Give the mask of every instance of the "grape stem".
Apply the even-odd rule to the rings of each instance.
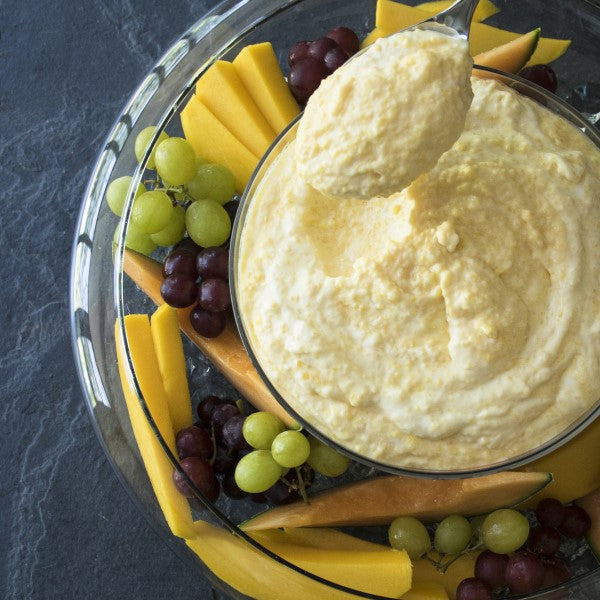
[[[444,562],[448,555],[442,555],[442,558],[440,560],[436,560],[427,554],[425,557],[438,571],[441,574],[445,574],[448,568],[457,560],[463,555],[476,550],[480,549],[484,547],[483,543],[481,541],[477,541],[477,542],[468,546],[461,552],[451,556],[448,560]]]
[[[306,492],[306,487],[299,467],[296,467],[295,470],[297,475],[298,481],[298,489],[301,496],[304,502],[304,503],[308,504],[308,498]]]
[[[216,461],[217,452],[217,448],[216,437],[214,427],[211,423],[211,430],[210,437],[212,445],[213,450],[211,458],[209,461],[209,465],[213,466],[215,459]]]

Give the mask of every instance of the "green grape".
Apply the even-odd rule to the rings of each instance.
[[[310,446],[310,453],[307,462],[314,470],[326,476],[332,477],[336,477],[344,473],[347,469],[349,465],[349,459],[332,448],[315,438],[310,438],[309,442]]]
[[[402,516],[395,519],[389,526],[388,535],[389,542],[392,547],[399,550],[405,550],[408,554],[411,560],[416,560],[425,554],[431,547],[431,542],[429,534],[425,526],[417,518],[410,516]]]
[[[170,185],[176,186],[185,184],[196,176],[197,166],[197,162],[195,153],[192,146],[186,139],[178,137],[169,137],[156,146],[155,163],[157,172],[164,181],[168,181]]]
[[[122,212],[127,196],[128,191],[131,184],[132,178],[131,176],[122,176],[110,182],[106,191],[106,200],[112,212],[118,216],[121,216]],[[137,188],[136,197],[145,192],[146,188],[140,183]]]
[[[273,441],[271,447],[271,452],[274,458],[282,467],[293,468],[302,465],[307,459],[310,453],[310,445],[308,439],[302,433],[292,430],[287,430],[277,435]]]
[[[227,167],[221,165],[205,163],[200,165],[193,179],[187,183],[187,189],[190,195],[196,200],[203,199],[210,199],[222,205],[229,201],[235,192],[235,180],[233,175]]]
[[[472,530],[471,525],[467,519],[460,515],[450,515],[442,520],[437,527],[434,536],[434,546],[437,551],[443,554],[457,554],[463,551],[468,545],[471,540],[472,534]]]
[[[171,246],[182,240],[186,232],[185,219],[185,209],[180,206],[174,206],[170,220],[166,227],[159,231],[150,235],[151,238],[157,245],[165,247]]]
[[[156,130],[156,126],[151,126],[142,130],[135,139],[134,151],[138,162],[140,164]],[[151,170],[155,168],[155,159],[156,147],[170,136],[163,130],[159,135],[155,146],[149,157],[146,167]]]
[[[160,231],[168,225],[173,213],[173,205],[171,200],[165,192],[158,190],[152,190],[144,193],[137,197],[133,204],[131,215],[131,222],[140,230],[149,234],[155,233]]]
[[[197,200],[190,205],[186,212],[186,225],[189,235],[195,243],[204,248],[215,246],[219,246],[226,242],[231,232],[231,221],[225,209],[217,203],[211,200]]]
[[[140,231],[134,224],[130,222],[127,231],[125,241],[126,247],[145,255],[150,255],[156,248],[156,243],[153,242],[148,234]],[[120,222],[115,231],[113,242],[115,248],[118,243],[122,222]]]
[[[242,457],[236,466],[234,475],[235,481],[239,488],[248,493],[260,493],[266,491],[276,483],[282,475],[282,468],[273,458],[270,451],[266,450],[255,450]]]
[[[274,439],[277,436],[286,429],[284,423],[275,415],[271,413],[262,411],[249,414],[244,421],[242,428],[242,434],[247,443],[254,448],[267,450],[270,449]]]
[[[493,552],[500,554],[507,554],[515,551],[521,547],[527,539],[529,534],[529,523],[526,517],[518,511],[513,509],[499,509],[489,514],[485,519],[482,526],[482,537],[484,545]]]

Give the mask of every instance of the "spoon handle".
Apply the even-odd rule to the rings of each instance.
[[[461,37],[468,38],[471,21],[479,0],[457,0],[448,8],[425,22],[434,22],[454,29]]]

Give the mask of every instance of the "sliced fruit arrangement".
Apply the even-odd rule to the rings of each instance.
[[[434,11],[427,3],[419,8],[408,6],[392,0],[378,0],[376,8],[376,27],[363,42],[363,46],[371,43],[380,37],[386,36],[427,19],[439,9],[438,3],[434,3]],[[471,26],[469,38],[472,56],[476,56],[493,48],[507,43],[517,38],[520,34],[508,31],[473,20]],[[530,64],[549,63],[558,58],[569,48],[570,40],[547,38],[541,37],[535,51],[529,60]]]

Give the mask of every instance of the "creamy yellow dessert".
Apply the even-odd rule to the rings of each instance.
[[[416,177],[432,168],[442,153],[449,149],[461,134],[472,97],[470,78],[473,62],[466,39],[427,30],[414,30],[378,40],[362,54],[358,55],[323,81],[309,100],[298,128],[296,151],[299,172],[305,180],[319,191],[329,195],[354,198],[370,198],[377,195],[387,196],[409,185]]]
[[[576,128],[538,104],[495,81],[473,79],[474,98],[460,137],[430,170],[397,194],[365,200],[335,198],[316,191],[299,173],[296,142],[290,143],[269,169],[251,201],[241,239],[238,286],[240,308],[251,344],[263,369],[286,401],[319,431],[355,452],[391,464],[413,468],[454,469],[480,466],[520,454],[554,437],[600,398],[600,151]]]

